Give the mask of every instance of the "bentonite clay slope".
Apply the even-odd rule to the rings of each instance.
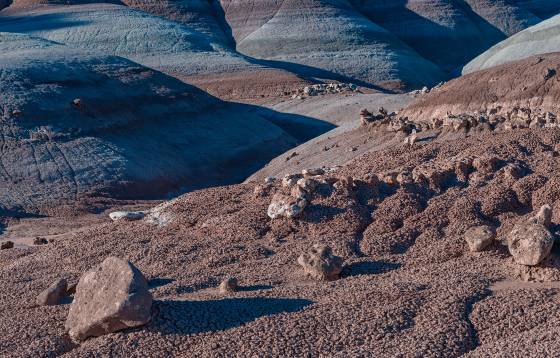
[[[312,0],[260,1],[241,2],[221,0],[225,18],[237,43],[237,51],[256,58],[274,61],[298,72],[321,77],[330,77],[334,74],[355,80],[388,88],[397,88],[407,85],[411,86],[432,85],[445,78],[441,70],[432,63],[426,60],[388,31],[370,21],[358,12],[346,1],[333,2]],[[245,8],[253,9],[246,13]]]
[[[551,149],[560,139],[559,131],[524,130],[395,148],[360,157],[347,167],[326,176],[364,178],[369,174],[393,169],[403,173],[417,167],[430,166],[436,174],[430,182],[391,186],[370,186],[363,181],[343,179],[335,186],[319,184],[300,218],[270,220],[266,213],[274,193],[287,191],[277,182],[265,188],[262,182],[196,191],[160,207],[146,221],[106,223],[45,246],[0,250],[0,298],[5,309],[0,310],[0,350],[9,356],[32,357],[66,353],[67,358],[91,355],[296,356],[432,356],[457,357],[469,352],[472,356],[496,356],[505,345],[512,356],[551,356],[560,349],[558,338],[560,317],[555,307],[559,289],[512,283],[493,293],[492,284],[505,280],[516,281],[525,268],[514,264],[506,249],[497,242],[481,253],[470,254],[462,235],[471,225],[497,225],[499,241],[518,223],[543,204],[553,205],[553,223],[560,222],[559,180],[560,159]],[[77,346],[71,344],[63,331],[69,305],[33,307],[36,295],[58,278],[67,277],[70,283],[110,255],[131,260],[147,277],[154,299],[152,322],[144,327],[88,340]],[[346,261],[340,281],[316,282],[306,278],[295,260],[315,243],[327,244]],[[469,157],[493,158],[491,166],[455,172],[448,164]],[[234,275],[242,286],[237,293],[220,294],[217,288],[222,278]],[[531,274],[548,273],[540,279],[551,279],[560,275],[558,265],[531,268]],[[508,176],[507,168],[516,163],[526,169],[517,177]]]
[[[188,25],[129,8],[125,6],[109,4],[89,4],[68,6],[44,6],[29,10],[9,7],[0,14],[0,31],[22,33],[41,37],[73,47],[120,56],[158,70],[204,88],[221,97],[254,97],[281,92],[305,82],[293,74],[288,72],[253,63],[229,48],[224,40],[208,34],[211,29],[203,30],[205,20],[199,18],[195,21],[184,20]],[[191,19],[197,14],[193,13],[179,12]],[[132,5],[143,7],[143,3],[132,3]]]
[[[119,197],[146,197],[165,194],[169,190],[181,187],[188,189],[242,180],[268,160],[300,142],[278,126],[297,120],[299,130],[295,135],[300,141],[315,136],[333,127],[301,116],[279,115],[272,111],[223,102],[175,79],[119,57],[96,55],[26,35],[2,33],[0,37],[0,91],[0,107],[2,143],[2,158],[0,169],[0,204],[7,209],[37,210],[65,202],[74,203],[83,196],[96,195]]]
[[[509,62],[520,60],[534,55],[560,51],[560,14],[527,29],[499,43],[477,57],[467,64],[463,69],[463,74],[466,74],[495,66]]]
[[[466,75],[448,82],[438,89],[433,90],[403,110],[399,115],[406,116],[415,121],[429,121],[435,118],[444,119],[447,115],[474,114],[494,110],[499,114],[508,112],[516,107],[529,109],[543,113],[548,112],[560,115],[560,52],[551,54],[540,55],[519,61],[502,65]]]

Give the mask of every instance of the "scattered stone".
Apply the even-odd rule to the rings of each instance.
[[[267,184],[273,184],[276,180],[276,178],[274,177],[269,177],[271,176],[264,178],[264,183]]]
[[[299,155],[297,152],[292,152],[291,154],[286,157],[286,161],[288,161],[295,157]]]
[[[5,241],[1,243],[0,244],[0,250],[10,249],[14,247],[14,242],[10,241]]]
[[[143,219],[145,215],[145,211],[118,211],[114,212],[110,212],[109,217],[114,221],[125,220],[129,221],[133,221]]]
[[[337,256],[334,256],[330,247],[324,245],[316,244],[308,252],[301,255],[297,260],[298,264],[302,266],[306,274],[314,279],[321,280],[330,281],[338,279],[341,271],[342,271],[343,259]]]
[[[221,282],[219,286],[219,290],[221,294],[229,293],[237,291],[239,287],[237,278],[233,277],[228,277]]]
[[[310,178],[302,178],[297,181],[297,186],[301,188],[305,191],[307,192],[311,192],[315,190],[315,189],[319,183],[317,180]]]
[[[547,80],[551,78],[556,75],[556,70],[551,68],[548,68],[546,71],[544,76],[544,80]]]
[[[430,92],[430,89],[426,86],[424,86],[421,90],[421,92],[420,90],[421,94],[426,94]]]
[[[151,317],[152,296],[148,289],[147,281],[140,271],[131,263],[116,257],[108,257],[99,265],[86,272],[79,280],[73,302],[70,308],[65,327],[72,339],[78,343],[90,337],[95,337],[132,327],[140,326],[149,322]]]
[[[475,226],[470,228],[465,232],[464,237],[466,241],[471,252],[479,252],[483,250],[492,243],[496,236],[496,232],[495,228],[487,225],[480,226]]]
[[[45,245],[49,243],[49,242],[46,238],[40,237],[35,237],[33,241],[33,244],[36,245]]]
[[[12,115],[18,117],[24,114],[23,113],[21,110],[16,109],[12,111]]]
[[[303,177],[316,176],[324,175],[325,173],[325,171],[321,168],[311,168],[309,169],[303,169],[302,172]]]
[[[413,129],[411,134],[405,138],[404,143],[406,145],[410,145],[410,146],[414,145],[414,144],[417,140],[417,133],[416,129]]]
[[[49,286],[49,287],[39,294],[36,300],[37,305],[42,306],[48,306],[57,305],[61,303],[67,293],[67,279],[58,279]]]
[[[303,213],[303,211],[307,204],[307,200],[300,198],[296,198],[280,194],[275,194],[272,199],[272,201],[268,208],[267,213],[271,219],[275,219],[280,217],[293,218],[297,217]]]
[[[73,106],[77,108],[80,108],[82,105],[82,100],[79,98],[75,98],[72,102]]]

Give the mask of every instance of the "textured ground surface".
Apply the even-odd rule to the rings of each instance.
[[[301,219],[270,221],[265,214],[273,192],[283,190],[277,185],[260,197],[252,193],[256,183],[198,191],[183,196],[161,211],[170,220],[166,226],[154,226],[146,222],[97,224],[43,246],[18,248],[0,251],[1,291],[0,348],[9,356],[32,357],[66,353],[70,358],[92,354],[129,356],[174,354],[218,355],[235,353],[243,355],[317,355],[434,356],[541,355],[551,354],[560,348],[556,339],[558,287],[517,283],[518,271],[503,246],[497,243],[481,254],[469,254],[461,235],[471,225],[487,223],[498,225],[499,240],[517,221],[542,204],[551,203],[555,213],[552,221],[558,224],[560,209],[557,173],[560,161],[550,148],[560,141],[559,130],[522,130],[508,133],[492,133],[451,141],[438,140],[413,147],[399,147],[360,157],[333,175],[349,174],[358,178],[372,171],[412,168],[428,161],[445,164],[457,156],[495,155],[501,162],[480,186],[469,180],[452,179],[437,186],[382,187],[378,194],[360,183],[356,192],[334,191],[326,187],[320,188]],[[39,308],[31,306],[36,295],[61,275],[75,281],[80,274],[110,255],[118,255],[133,260],[148,277],[156,300],[151,323],[146,327],[90,340],[77,347],[70,344],[62,331],[69,305]],[[316,242],[329,244],[347,261],[341,281],[318,283],[307,280],[295,262],[298,255]],[[238,277],[244,289],[227,297],[217,293],[216,286],[226,274]],[[513,162],[520,162],[529,169],[520,180],[506,177],[500,167]]]

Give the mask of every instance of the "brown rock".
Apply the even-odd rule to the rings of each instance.
[[[67,283],[66,279],[59,279],[54,282],[49,287],[39,294],[36,300],[37,305],[46,306],[57,305],[61,303],[67,291]]]
[[[14,247],[14,243],[11,241],[3,241],[5,242],[0,243],[0,250],[10,249]]]
[[[330,247],[323,245],[315,244],[308,253],[302,254],[297,261],[303,268],[306,274],[314,279],[330,281],[338,279],[342,270],[343,258],[333,255]]]
[[[48,240],[46,238],[40,237],[36,237],[35,239],[34,237],[33,244],[36,245],[44,245],[48,244]]]
[[[101,264],[87,272],[81,277],[77,286],[74,301],[71,306],[66,322],[65,327],[72,339],[79,342],[91,337],[99,336],[131,327],[141,326],[149,322],[151,315],[152,296],[148,289],[146,280],[140,271],[130,262],[114,257],[108,257]]]
[[[471,252],[479,252],[485,249],[489,245],[490,245],[496,236],[496,232],[494,227],[484,225],[482,226],[478,226],[472,227],[467,230],[464,235],[465,240],[467,243]]]

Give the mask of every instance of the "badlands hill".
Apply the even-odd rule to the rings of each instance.
[[[467,74],[473,72],[536,55],[560,51],[560,16],[556,16],[527,29],[497,44],[474,59],[465,66],[463,70],[463,74]]]
[[[346,81],[393,90],[434,85],[447,78],[469,61],[496,43],[557,13],[560,9],[549,2],[468,1],[464,2],[426,1],[397,1],[393,2],[361,1],[288,0],[246,1],[152,1],[130,0],[110,5],[94,1],[14,0],[9,3],[0,4],[0,8],[9,5],[0,15],[0,31],[26,33],[80,48],[94,49],[128,58],[145,66],[152,67],[208,90],[224,98],[254,98],[260,95],[275,95],[291,90],[305,79],[325,79]],[[98,31],[110,27],[112,31]],[[147,39],[170,39],[153,41]]]
[[[164,74],[119,57],[78,50],[38,38],[1,32],[0,50],[3,54],[0,59],[1,81],[0,115],[2,119],[2,155],[0,201],[5,210],[40,212],[57,209],[58,204],[70,204],[92,196],[148,198],[180,189],[188,190],[203,186],[239,181],[270,159],[300,142],[332,128],[327,124],[300,116],[281,114],[252,106],[226,103]],[[298,130],[293,136],[281,128],[292,123],[298,123]]]

